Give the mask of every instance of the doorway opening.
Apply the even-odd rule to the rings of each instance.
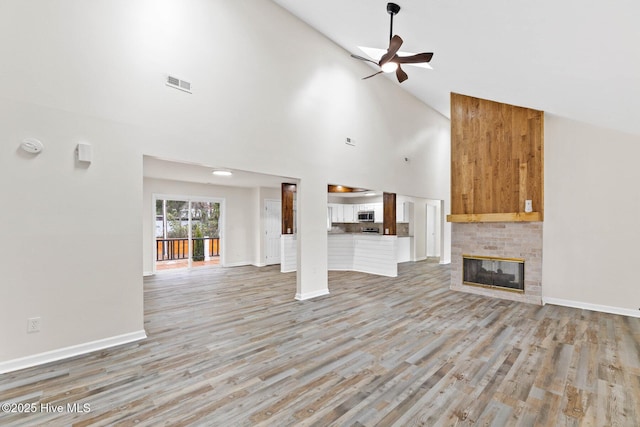
[[[155,215],[155,243],[154,248],[155,256],[154,271],[219,266],[222,248],[220,236],[222,199],[195,199],[187,197],[173,197],[154,195]]]

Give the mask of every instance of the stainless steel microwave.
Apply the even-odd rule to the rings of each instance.
[[[375,218],[374,211],[359,211],[358,214],[358,222],[374,222]]]

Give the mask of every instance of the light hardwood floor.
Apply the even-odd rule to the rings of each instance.
[[[145,326],[149,339],[64,361],[0,376],[0,400],[59,405],[89,403],[90,413],[0,414],[0,425],[71,425],[335,426],[460,426],[477,425],[500,426],[638,426],[640,421],[640,319],[548,305],[543,307],[449,291],[449,267],[430,262],[400,264],[397,279],[350,272],[330,272],[330,295],[307,301],[295,301],[295,273],[279,274],[278,267],[213,269],[163,273],[145,280]]]

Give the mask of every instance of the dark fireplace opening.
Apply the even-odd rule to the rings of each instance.
[[[524,259],[489,257],[481,256],[463,255],[463,284],[470,285],[497,288],[519,292],[524,292]]]

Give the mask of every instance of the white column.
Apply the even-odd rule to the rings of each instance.
[[[307,178],[300,181],[297,186],[296,198],[297,240],[297,290],[295,298],[299,300],[309,299],[329,293],[328,284],[327,217],[327,181],[322,179]]]

